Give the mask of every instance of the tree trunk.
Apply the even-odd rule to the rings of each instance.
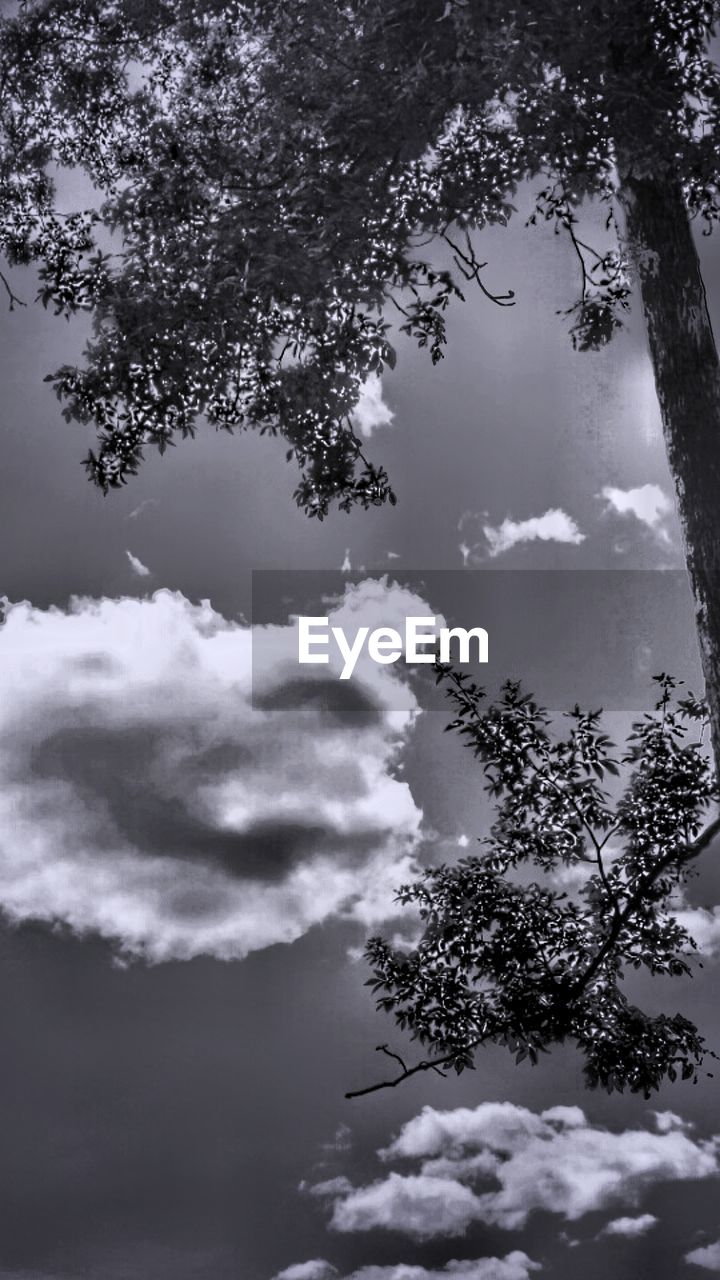
[[[621,182],[620,199],[625,212],[628,249],[640,288],[670,468],[674,477],[688,569],[696,607],[696,620],[711,720],[712,742],[716,766],[720,773],[720,366],[695,244],[679,184],[629,175]]]

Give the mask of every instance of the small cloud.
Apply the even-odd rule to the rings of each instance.
[[[671,1111],[660,1112],[654,1111],[656,1129],[660,1133],[667,1133],[673,1130],[686,1130],[693,1127],[690,1123]]]
[[[336,1196],[350,1194],[353,1190],[353,1186],[344,1174],[333,1178],[322,1181],[311,1186],[304,1182],[300,1184],[300,1189],[317,1198],[332,1198]]]
[[[126,550],[126,555],[133,571],[138,577],[147,577],[151,575],[151,571],[140,559],[135,556],[128,550]]]
[[[128,520],[133,520],[139,517],[145,510],[151,506],[158,506],[159,504],[158,500],[154,498],[149,498],[144,500],[125,517]]]
[[[283,1270],[276,1275],[275,1280],[328,1280],[338,1274],[336,1268],[326,1261],[321,1259],[314,1259],[302,1263],[294,1264]]]
[[[673,540],[666,523],[673,513],[673,502],[659,485],[650,483],[626,490],[616,487],[606,485],[596,497],[606,502],[605,515],[613,514],[622,517],[630,517],[638,521],[653,533],[658,542],[667,547],[673,546]],[[619,555],[628,549],[627,543],[622,539],[616,542],[614,549]]]
[[[720,1240],[710,1245],[697,1248],[687,1253],[684,1257],[684,1261],[696,1266],[703,1268],[709,1271],[720,1272]]]
[[[700,953],[709,957],[714,957],[720,953],[720,906],[716,906],[711,910],[705,908],[688,906],[674,912],[676,920],[688,933],[695,942]]]
[[[633,1217],[620,1217],[609,1222],[601,1231],[598,1238],[602,1236],[615,1236],[627,1238],[636,1238],[644,1235],[657,1224],[658,1220],[654,1215],[647,1213]]]
[[[635,654],[635,665],[637,673],[641,675],[647,675],[652,669],[655,664],[652,647],[645,643],[641,643],[636,647]]]
[[[376,374],[370,374],[361,387],[360,395],[352,415],[353,421],[362,436],[367,439],[379,428],[390,425],[394,418],[394,413],[384,401],[381,378]]]
[[[485,523],[482,527],[489,546],[489,555],[493,558],[509,550],[518,544],[535,541],[550,541],[575,545],[580,545],[586,538],[572,518],[559,508],[550,508],[543,515],[516,522],[509,516],[497,527]]]
[[[388,550],[386,553],[388,560],[395,560],[401,558],[399,553],[393,552],[395,551]]]
[[[352,1146],[352,1132],[349,1126],[342,1121],[337,1127],[333,1139],[329,1142],[322,1144],[323,1151],[342,1153],[349,1151]]]
[[[607,502],[608,509],[620,515],[631,515],[654,530],[673,509],[672,501],[659,485],[650,483],[626,490],[606,485],[598,496]]]

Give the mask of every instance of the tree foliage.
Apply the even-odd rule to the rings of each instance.
[[[63,315],[91,311],[94,329],[82,362],[52,375],[66,416],[96,425],[99,441],[85,462],[91,479],[107,491],[135,474],[149,445],[164,449],[204,419],[224,430],[253,428],[282,435],[303,473],[295,498],[311,515],[324,516],[335,499],[345,509],[394,499],[387,474],[367,459],[352,416],[364,379],[395,364],[390,317],[437,361],[443,356],[447,304],[472,281],[503,305],[514,299],[489,292],[476,252],[475,231],[510,218],[517,185],[526,178],[540,180],[536,216],[568,235],[579,261],[580,297],[571,310],[573,340],[583,349],[609,340],[629,299],[627,264],[618,243],[593,248],[578,236],[579,207],[587,196],[605,201],[613,235],[619,164],[681,180],[689,209],[711,224],[717,217],[719,81],[706,50],[715,10],[707,0],[525,0],[481,5],[477,0],[281,0],[27,0],[0,22],[0,248],[10,266],[35,262],[40,274],[40,298]],[[87,175],[88,197],[67,211],[64,171]],[[453,265],[441,268],[429,242],[444,241]],[[11,306],[17,287],[3,275]]]
[[[456,714],[448,728],[461,736],[480,763],[497,815],[480,853],[450,866],[433,867],[399,892],[399,901],[419,911],[422,937],[410,950],[373,937],[366,948],[379,1005],[430,1054],[413,1068],[396,1055],[402,1072],[370,1089],[398,1084],[416,1071],[471,1068],[480,1045],[502,1044],[519,1060],[535,1061],[554,1044],[570,1041],[580,1050],[586,1083],[612,1091],[628,1088],[647,1097],[666,1079],[696,1079],[706,1048],[697,1028],[681,1014],[650,1014],[634,1004],[621,985],[631,969],[672,976],[688,975],[693,942],[674,914],[695,858],[720,828],[720,819],[702,828],[704,814],[719,797],[703,743],[706,708],[691,693],[680,697],[675,680],[663,673],[656,678],[659,694],[654,710],[633,725],[621,758],[602,727],[601,711],[569,711],[567,733],[557,733],[547,713],[515,682],[506,683],[497,702],[486,706],[484,691],[461,673],[438,667]],[[615,794],[605,785],[614,778]]]

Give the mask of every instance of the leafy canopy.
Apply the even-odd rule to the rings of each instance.
[[[579,204],[588,196],[605,200],[612,233],[616,190],[624,165],[683,183],[689,208],[712,224],[717,215],[719,80],[706,51],[715,9],[707,0],[525,0],[487,4],[472,0],[247,0],[26,0],[0,22],[0,250],[9,266],[36,263],[42,302],[64,315],[90,311],[94,327],[80,366],[60,368],[52,378],[67,417],[96,424],[98,444],[85,461],[90,478],[106,491],[134,475],[149,444],[162,450],[205,420],[223,430],[250,428],[281,435],[303,472],[295,500],[312,515],[323,517],[335,499],[343,509],[395,500],[386,473],[367,460],[352,417],[364,379],[396,362],[389,316],[437,360],[443,355],[447,303],[473,281],[487,292],[472,236],[479,227],[508,220],[520,181],[541,178],[536,215],[569,237],[580,264],[581,294],[572,311],[573,338],[582,349],[609,340],[630,296],[626,263],[615,239],[597,249],[577,236]],[[84,176],[86,193],[68,210],[67,174]],[[438,266],[437,242],[450,251],[452,267]],[[11,306],[18,302],[15,283],[1,275]]]
[[[674,680],[664,673],[656,678],[660,693],[654,711],[633,725],[621,760],[602,728],[601,711],[568,712],[568,732],[557,735],[546,712],[514,682],[505,683],[499,702],[485,706],[483,690],[464,675],[439,666],[456,714],[448,728],[460,734],[481,764],[487,789],[496,804],[496,818],[479,854],[429,871],[399,892],[399,901],[419,911],[422,937],[412,949],[399,949],[378,936],[366,947],[379,1006],[430,1053],[413,1068],[381,1045],[402,1067],[400,1074],[370,1089],[397,1084],[417,1071],[472,1067],[478,1047],[492,1042],[533,1063],[555,1043],[574,1042],[582,1056],[588,1085],[650,1094],[666,1079],[696,1079],[706,1048],[697,1028],[682,1015],[651,1014],[633,1004],[621,984],[630,969],[672,976],[689,974],[689,956],[695,944],[672,913],[699,852],[720,829],[720,818],[701,831],[704,814],[718,796],[703,741],[705,706],[691,694],[679,698]],[[602,784],[617,777],[615,796]]]

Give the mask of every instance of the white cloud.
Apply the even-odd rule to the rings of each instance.
[[[326,1191],[332,1203],[331,1226],[342,1233],[384,1228],[403,1232],[418,1240],[463,1234],[474,1221],[510,1230],[523,1227],[532,1212],[543,1209],[573,1222],[588,1213],[617,1204],[635,1205],[644,1189],[658,1182],[707,1178],[720,1172],[719,1140],[695,1140],[673,1124],[660,1132],[637,1128],[616,1133],[590,1124],[578,1107],[556,1106],[538,1114],[512,1103],[483,1103],[473,1110],[465,1108],[442,1112],[429,1107],[405,1124],[396,1140],[378,1155],[384,1162],[413,1161],[417,1167],[408,1172],[395,1171],[364,1187]]]
[[[658,1132],[662,1133],[666,1133],[674,1129],[685,1130],[690,1129],[694,1126],[675,1113],[670,1111],[661,1112],[653,1111],[655,1126]]]
[[[135,556],[128,550],[126,550],[126,555],[133,571],[138,577],[150,577],[151,571],[140,559]]]
[[[495,557],[506,552],[519,544],[539,540],[578,545],[586,539],[572,518],[559,508],[553,508],[546,511],[543,515],[519,521],[507,516],[497,528],[489,524],[483,524],[482,529],[488,544],[490,557]]]
[[[161,590],[149,599],[73,600],[67,611],[12,604],[0,633],[0,908],[10,921],[41,920],[112,939],[120,955],[157,961],[207,955],[230,960],[275,943],[290,942],[330,917],[356,921],[367,927],[397,914],[394,889],[412,876],[422,814],[395,766],[418,709],[414,696],[394,670],[361,659],[352,682],[339,683],[332,668],[297,668],[297,632],[291,624],[255,630],[256,668],[252,672],[249,628],[221,617],[207,601],[195,606],[179,594]],[[330,617],[350,635],[360,623],[395,625],[408,613],[426,613],[427,605],[399,587],[371,582],[349,587]]]
[[[528,1280],[530,1273],[541,1269],[540,1265],[523,1252],[516,1249],[504,1257],[488,1257],[472,1260],[450,1261],[442,1267],[429,1269],[422,1266],[399,1264],[387,1266],[363,1266],[342,1280]],[[288,1268],[277,1275],[274,1280],[328,1280],[338,1274],[336,1269],[326,1262],[313,1261]]]
[[[365,439],[369,438],[379,428],[390,425],[394,418],[394,413],[384,401],[382,383],[380,377],[376,374],[370,374],[361,387],[359,399],[352,414],[353,423]]]
[[[346,1175],[340,1175],[313,1185],[302,1182],[300,1186],[300,1191],[306,1191],[317,1198],[324,1199],[331,1199],[336,1196],[348,1194],[354,1189]]]
[[[633,1217],[620,1217],[609,1222],[599,1234],[603,1236],[618,1236],[628,1238],[635,1238],[644,1235],[657,1224],[658,1220],[654,1215],[648,1213]]]
[[[704,908],[688,907],[672,912],[680,924],[694,940],[700,953],[712,957],[720,955],[720,906],[716,906],[711,910]]]
[[[605,501],[606,505],[604,514],[637,521],[651,534],[654,541],[666,550],[676,547],[672,529],[674,506],[672,500],[658,484],[649,483],[628,490],[606,485],[596,497]],[[622,537],[615,541],[613,549],[617,555],[622,555],[632,549],[632,540]]]
[[[697,1248],[687,1253],[684,1258],[685,1261],[692,1264],[710,1271],[720,1272],[720,1240],[710,1245]]]
[[[647,483],[647,484],[626,490],[606,485],[598,496],[607,502],[607,510],[612,511],[619,515],[631,515],[651,529],[656,529],[673,510],[673,503],[658,484]]]
[[[338,1275],[336,1268],[326,1261],[321,1259],[316,1259],[292,1265],[277,1274],[274,1280],[327,1280]]]

